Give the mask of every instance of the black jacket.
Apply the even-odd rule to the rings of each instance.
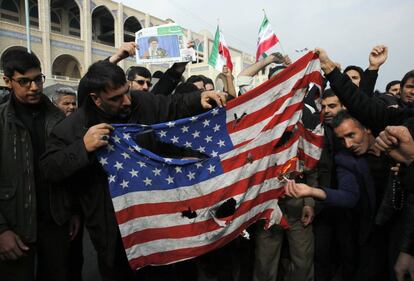
[[[47,179],[56,182],[63,182],[71,186],[73,191],[79,199],[85,218],[85,222],[98,255],[109,265],[113,265],[116,248],[116,244],[119,231],[115,218],[113,207],[108,188],[107,177],[93,153],[87,153],[83,141],[83,137],[90,126],[104,122],[111,123],[111,119],[106,117],[104,113],[99,110],[88,97],[85,103],[75,112],[55,127],[47,144],[46,152],[42,157],[40,166]],[[193,115],[204,111],[200,103],[200,94],[163,96],[145,92],[131,92],[132,112],[127,123],[154,124]],[[139,136],[138,143],[150,150],[159,152],[160,148],[152,133]]]
[[[33,153],[31,138],[28,131],[21,121],[17,118],[13,99],[8,99],[8,101],[0,105],[0,233],[9,229],[15,232],[26,242],[36,242],[37,224],[37,215],[36,192],[34,172]],[[48,184],[49,192],[50,210],[53,218],[59,224],[66,222],[70,215],[70,203],[64,189],[60,187],[52,187]],[[45,129],[46,135],[49,135],[55,125],[64,118],[64,114],[50,102],[46,96],[42,96],[45,110]]]
[[[340,100],[352,115],[368,128],[370,128],[376,136],[389,125],[403,125],[409,121],[409,118],[414,117],[414,108],[389,108],[382,102],[375,98],[371,98],[364,94],[359,88],[354,85],[348,77],[335,68],[331,73],[326,76],[332,88]],[[401,250],[414,256],[414,227],[413,223],[414,219],[414,200],[408,200],[404,218],[404,232],[402,235]],[[414,168],[412,164],[410,167],[404,168],[399,172],[404,175],[401,180],[403,187],[410,193],[409,197],[414,197],[414,185],[413,180]]]

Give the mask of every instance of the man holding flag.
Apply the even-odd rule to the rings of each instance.
[[[107,176],[102,168],[103,162],[99,162],[93,152],[102,147],[113,149],[112,145],[108,144],[109,135],[113,129],[110,123],[130,123],[151,124],[193,115],[202,112],[206,109],[212,108],[212,104],[216,103],[221,107],[226,104],[224,94],[211,91],[199,92],[189,95],[156,96],[150,93],[136,91],[130,92],[124,71],[118,66],[106,61],[100,61],[91,65],[84,77],[80,81],[88,95],[80,108],[53,129],[40,165],[40,169],[46,178],[53,182],[64,182],[71,186],[73,194],[78,197],[85,217],[85,223],[98,256],[98,264],[103,281],[125,281],[134,280],[134,274],[128,263],[115,217],[113,204],[109,193]],[[150,150],[160,152],[162,148],[155,141],[154,133],[149,132],[138,137],[140,145]]]

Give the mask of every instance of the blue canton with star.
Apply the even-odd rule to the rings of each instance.
[[[223,173],[219,155],[232,149],[233,145],[227,133],[225,121],[226,117],[224,108],[217,108],[203,114],[189,118],[169,122],[150,126],[144,125],[127,124],[113,125],[115,129],[110,136],[109,144],[96,152],[99,161],[107,173],[111,196],[114,198],[130,192],[157,190],[166,190],[186,186],[190,186],[207,180]],[[134,135],[153,130],[160,141],[195,150],[209,156],[207,159],[192,159],[164,158],[139,146],[134,140]]]

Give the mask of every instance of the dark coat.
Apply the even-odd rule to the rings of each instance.
[[[8,101],[0,105],[0,233],[8,229],[10,229],[16,233],[26,242],[32,242],[36,241],[37,225],[37,218],[36,191],[34,173],[33,152],[30,134],[22,122],[17,118],[13,99],[8,99]],[[50,208],[52,216],[58,224],[62,224],[67,221],[70,215],[70,202],[64,189],[60,187],[53,187],[48,185],[50,197]],[[64,114],[50,102],[46,96],[42,96],[45,107],[45,130],[47,137],[51,132],[54,126],[64,118]]]

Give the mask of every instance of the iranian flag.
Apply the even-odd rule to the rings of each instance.
[[[222,72],[223,65],[227,65],[227,66],[230,71],[233,69],[233,65],[231,61],[231,58],[227,43],[225,42],[224,37],[219,27],[218,25],[217,28],[215,35],[214,43],[208,62],[208,64],[215,68],[217,71]]]
[[[269,49],[275,45],[279,42],[279,40],[273,31],[269,22],[266,16],[267,15],[265,15],[259,30],[259,31],[256,56],[256,61],[258,61],[261,56]]]

